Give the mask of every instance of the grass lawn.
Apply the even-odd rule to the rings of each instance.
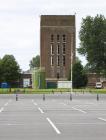
[[[0,94],[8,94],[12,93],[13,94],[17,92],[17,93],[32,94],[38,94],[36,93],[43,94],[43,93],[48,94],[58,93],[69,92],[70,94],[70,89],[36,89],[22,88],[17,88],[19,89],[15,88],[12,88],[10,93],[10,89],[6,89],[0,88]],[[73,92],[78,93],[89,93],[96,94],[94,93],[98,94],[96,93],[105,94],[106,94],[106,89],[73,89]]]

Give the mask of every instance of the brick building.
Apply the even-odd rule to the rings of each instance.
[[[40,66],[41,67],[45,68],[46,76],[46,81],[49,82],[55,82],[58,80],[67,80],[68,76],[69,76],[69,72],[71,64],[71,52],[73,52],[72,58],[72,62],[76,61],[75,60],[75,36],[76,32],[75,23],[75,15],[43,15],[41,16],[40,27]]]

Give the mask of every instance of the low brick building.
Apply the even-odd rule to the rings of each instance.
[[[88,76],[88,82],[87,87],[94,88],[95,88],[96,82],[102,82],[103,88],[106,88],[106,78],[104,78],[103,74],[91,73],[89,73]]]
[[[31,71],[28,71],[21,73],[20,81],[19,84],[20,89],[21,88],[25,87],[32,88],[32,75]]]

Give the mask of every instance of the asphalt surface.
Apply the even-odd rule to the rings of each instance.
[[[18,101],[16,101],[16,95],[0,95],[0,140],[106,140],[106,95],[99,95],[99,99],[97,102],[97,95],[85,94],[73,94],[71,97],[70,94],[54,94],[52,95],[18,95]]]

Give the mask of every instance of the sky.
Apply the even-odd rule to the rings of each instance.
[[[76,14],[76,48],[80,47],[79,46],[79,38],[78,36],[82,19],[89,15],[91,16],[95,16],[98,14],[103,14],[106,18],[106,1],[104,0],[0,0],[0,58],[1,58],[6,54],[13,54],[16,59],[16,60],[20,66],[21,69],[25,71],[29,69],[29,63],[32,58],[39,54],[40,54],[40,15],[72,15]],[[87,64],[85,58],[77,54],[80,58],[82,60],[83,64]]]

